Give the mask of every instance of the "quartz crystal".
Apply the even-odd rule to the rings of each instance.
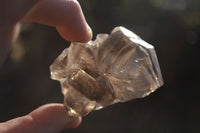
[[[106,34],[98,34],[95,41],[91,41],[87,43],[76,43],[72,42],[69,48],[66,48],[50,67],[52,79],[60,81],[62,89],[64,96],[64,105],[69,114],[73,116],[84,116],[93,110],[97,110],[117,102],[125,102],[137,98],[141,98],[146,96],[153,92],[159,87],[163,85],[163,82],[160,69],[155,51],[153,46],[142,40],[142,39],[132,32],[123,27],[116,27],[110,35]]]

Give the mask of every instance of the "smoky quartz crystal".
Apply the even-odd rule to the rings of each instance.
[[[84,116],[93,110],[96,110],[118,102],[125,102],[137,98],[141,98],[146,96],[153,92],[159,87],[163,85],[163,81],[159,65],[155,51],[153,46],[144,41],[134,33],[123,27],[116,27],[110,35],[106,34],[98,34],[95,41],[91,41],[87,43],[76,43],[72,42],[69,48],[66,48],[59,56],[50,67],[51,75],[52,79],[60,81],[62,89],[64,96],[64,105],[69,114],[73,116]]]

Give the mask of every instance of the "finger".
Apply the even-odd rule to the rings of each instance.
[[[80,6],[77,0],[40,0],[27,14],[23,19],[23,20],[32,22],[36,22],[47,25],[51,26],[55,26],[63,38],[70,41],[79,42],[86,42],[92,39],[92,33],[85,19]]]
[[[25,116],[14,119],[4,123],[0,124],[0,133],[45,133],[56,133],[62,131],[63,129],[70,128],[74,128],[78,126],[80,124],[81,120],[79,117],[74,117],[68,116],[64,110],[63,105],[59,104],[48,104],[43,106],[42,106],[29,114]]]

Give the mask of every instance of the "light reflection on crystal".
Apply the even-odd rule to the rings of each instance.
[[[134,33],[128,30],[123,27],[116,27],[110,35],[104,34],[98,34],[96,41],[91,41],[87,43],[71,43],[71,46],[63,51],[61,55],[54,61],[50,68],[51,72],[51,78],[57,80],[61,82],[62,91],[65,97],[64,102],[65,107],[69,114],[76,116],[84,116],[93,110],[97,110],[117,102],[124,102],[128,101],[132,99],[144,97],[155,91],[159,87],[163,85],[163,82],[160,70],[155,51],[153,46],[144,41]]]

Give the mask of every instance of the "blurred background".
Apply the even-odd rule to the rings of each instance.
[[[200,0],[84,0],[80,1],[83,11],[90,26],[92,27],[95,37],[97,33],[109,33],[116,26],[122,25],[133,31],[146,41],[155,46],[165,84],[154,93],[145,98],[133,100],[129,102],[116,104],[99,111],[95,111],[83,118],[81,126],[76,129],[63,131],[63,133],[108,133],[112,132],[119,133],[125,132],[126,133],[200,133],[200,127],[200,59]],[[20,36],[8,58],[0,70],[0,122],[5,121],[28,113],[34,109],[46,103],[58,102],[62,103],[63,99],[60,89],[59,83],[50,79],[49,66],[57,56],[61,53],[64,48],[68,47],[70,43],[62,39],[54,28],[33,23],[23,23],[22,30]]]

